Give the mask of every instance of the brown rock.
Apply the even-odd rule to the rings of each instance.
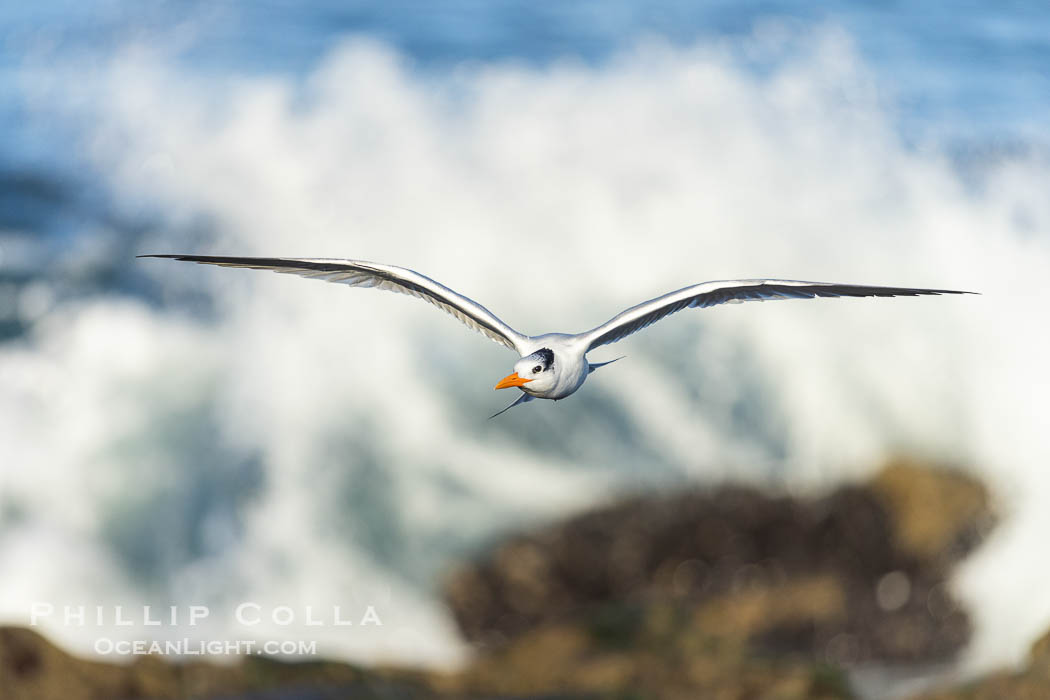
[[[987,495],[979,483],[953,472],[924,469],[912,463],[896,462],[865,486],[846,486],[822,498],[803,500],[738,487],[638,496],[583,514],[534,533],[514,536],[474,564],[462,567],[447,581],[446,598],[465,636],[484,648],[495,648],[539,626],[587,619],[611,604],[644,606],[663,599],[698,611],[706,623],[769,652],[802,654],[821,663],[924,662],[949,658],[969,639],[969,622],[944,585],[951,566],[977,543],[991,522]]]

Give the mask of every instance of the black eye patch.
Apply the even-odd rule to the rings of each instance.
[[[552,368],[554,363],[554,353],[549,349],[543,348],[532,354],[538,357],[543,366],[543,370],[548,370]]]

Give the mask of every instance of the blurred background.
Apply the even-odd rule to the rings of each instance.
[[[199,629],[163,627],[150,636],[243,637],[225,611],[242,602],[380,613],[381,628],[262,624],[253,635],[317,639],[326,657],[361,662],[457,669],[472,658],[464,612],[447,603],[450,573],[509,537],[639,493],[655,497],[734,484],[810,501],[869,479],[893,459],[947,465],[985,485],[1000,522],[945,581],[970,621],[947,663],[954,678],[1023,664],[1032,642],[1050,627],[1048,370],[1050,230],[1050,10],[1028,2],[515,2],[68,2],[49,0],[0,8],[0,531],[0,621],[25,626],[31,603],[212,606],[214,613]],[[142,252],[357,258],[407,265],[477,299],[522,332],[581,331],[644,299],[708,278],[773,277],[975,290],[981,297],[748,304],[680,314],[591,357],[599,361],[627,354],[568,401],[535,403],[486,421],[512,398],[490,390],[517,358],[415,300],[261,273],[133,258]],[[143,626],[68,627],[53,620],[38,629],[67,651],[90,656],[97,636],[142,638]],[[935,487],[918,510],[947,507]]]

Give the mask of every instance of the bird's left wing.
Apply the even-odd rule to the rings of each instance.
[[[510,327],[482,305],[415,271],[390,265],[355,260],[239,257],[185,255],[144,255],[139,257],[166,258],[221,266],[268,270],[359,287],[370,287],[411,295],[429,302],[490,339],[522,354],[528,338]]]
[[[588,350],[617,341],[669,315],[686,308],[702,308],[720,304],[785,299],[808,299],[818,297],[882,297],[957,294],[971,293],[951,290],[876,286],[769,279],[752,279],[704,282],[672,292],[627,309],[604,324],[581,335]]]

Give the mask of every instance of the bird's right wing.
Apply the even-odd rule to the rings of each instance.
[[[516,331],[480,304],[421,274],[409,269],[377,263],[339,259],[266,258],[184,255],[144,255],[139,257],[166,258],[221,266],[268,270],[361,287],[372,287],[410,295],[424,300],[456,318],[464,324],[494,341],[523,354],[527,337]]]
[[[686,308],[702,308],[720,304],[783,299],[808,299],[816,297],[888,297],[971,293],[951,290],[876,286],[769,279],[752,279],[706,282],[677,290],[627,309],[604,324],[581,335],[588,351],[599,346],[615,342],[669,315]]]

